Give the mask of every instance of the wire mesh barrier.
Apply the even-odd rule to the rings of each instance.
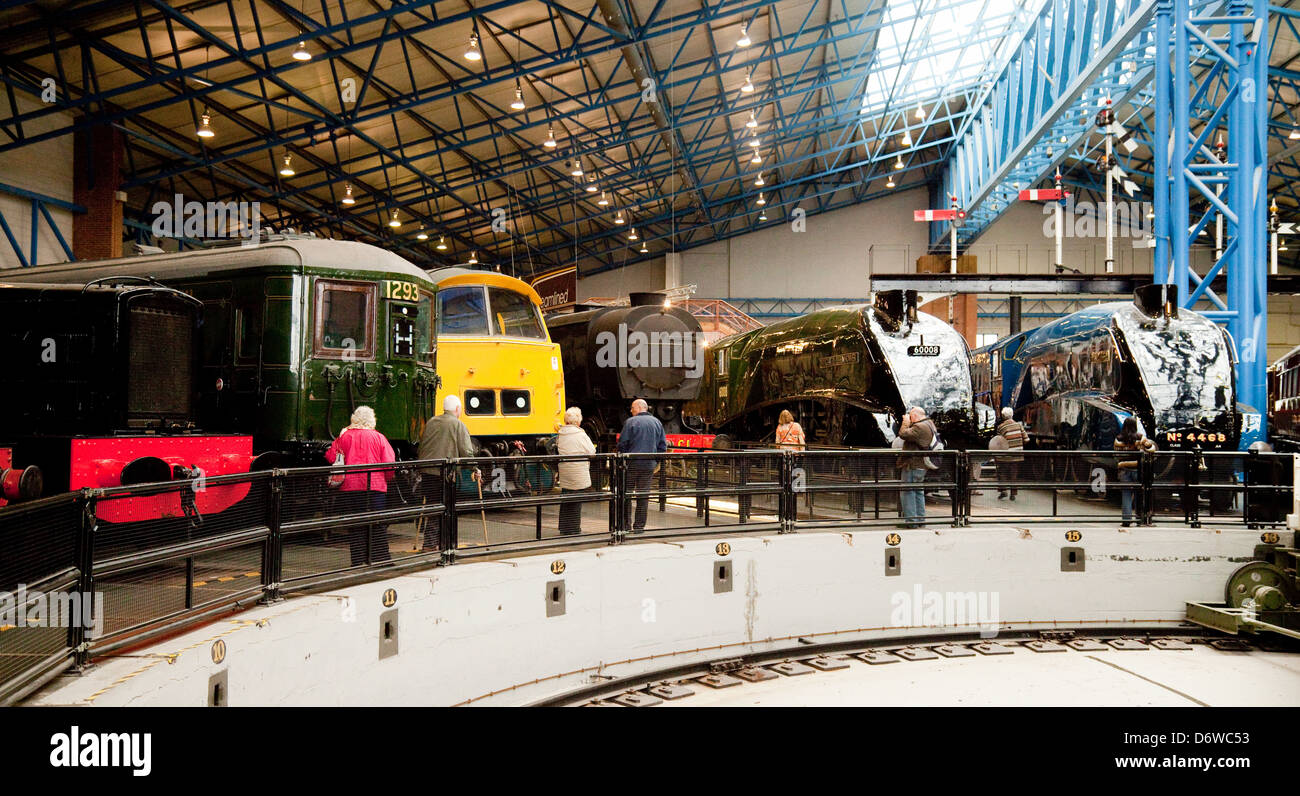
[[[960,453],[955,451],[932,451],[927,454],[896,451],[832,451],[792,452],[789,495],[791,519],[794,528],[807,528],[872,525],[916,527],[937,523],[957,524],[962,503],[959,490],[962,462]]]
[[[491,550],[588,543],[596,537],[611,538],[618,482],[617,455],[598,454],[591,456],[515,456],[462,459],[448,465],[445,478],[449,523],[454,535],[448,543],[452,555],[475,555]]]
[[[615,544],[631,539],[844,527],[911,527],[1040,521],[1220,524],[1274,527],[1284,524],[1293,501],[1293,458],[1290,454],[1181,451],[1152,453],[1020,451],[783,450],[753,447],[739,450],[676,450],[662,454],[508,457],[294,469],[90,490],[4,507],[0,520],[0,704],[14,702],[71,664],[255,601],[275,601],[285,593],[342,581],[381,578],[402,570],[455,563],[456,558],[575,544]]]

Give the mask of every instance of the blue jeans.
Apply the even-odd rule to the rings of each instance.
[[[906,489],[900,491],[900,500],[903,516],[908,524],[921,524],[925,517],[925,502],[923,489]],[[903,469],[902,474],[902,480],[906,483],[920,483],[924,481],[926,474],[926,469]]]
[[[1133,506],[1135,497],[1135,490],[1127,487],[1121,487],[1121,502],[1124,522],[1129,522],[1134,520]],[[1119,480],[1122,482],[1135,482],[1139,479],[1136,469],[1119,469]]]

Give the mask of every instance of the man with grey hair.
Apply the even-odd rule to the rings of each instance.
[[[569,407],[564,414],[565,424],[558,430],[556,448],[559,456],[583,457],[562,461],[558,465],[558,476],[557,481],[563,495],[585,492],[591,487],[590,462],[588,458],[596,453],[595,447],[588,435],[581,429],[582,415],[579,407]],[[561,502],[559,517],[559,530],[562,535],[578,534],[581,528],[582,502]]]
[[[474,456],[475,451],[467,426],[460,420],[461,402],[455,394],[449,394],[444,397],[442,414],[430,419],[426,424],[421,437],[417,455],[420,460],[435,459],[454,459]],[[444,487],[450,489],[457,481],[456,475],[458,468],[449,466],[443,472],[445,484],[434,478],[426,479],[426,500],[431,499],[436,502],[447,499],[447,493],[443,492]],[[439,532],[439,524],[429,523],[423,550],[437,549],[435,534]],[[421,470],[426,475],[437,475],[439,471],[437,467],[426,467]],[[480,476],[476,467],[473,474],[476,481]],[[444,515],[443,524],[449,521]]]
[[[461,402],[457,396],[449,394],[443,399],[443,414],[430,419],[425,426],[418,449],[418,458],[422,460],[429,459],[450,459],[470,457],[475,454],[467,426],[460,420]]]
[[[631,417],[623,423],[616,449],[621,453],[664,453],[668,450],[666,436],[662,423],[649,411],[647,402],[639,398],[633,401],[631,407]],[[644,493],[636,498],[635,518],[632,523],[632,532],[637,533],[644,531],[647,520],[650,487],[657,460],[653,457],[640,457],[628,461],[627,470],[629,487],[636,493]]]
[[[1011,407],[1003,407],[1001,411],[1002,420],[996,428],[997,435],[1001,437],[1009,454],[996,459],[999,481],[1012,486],[1002,486],[999,490],[999,499],[1006,499],[1009,495],[1011,502],[1016,500],[1017,491],[1013,484],[1018,475],[1019,466],[1024,457],[1020,453],[1024,448],[1025,433],[1022,424],[1016,421]]]
[[[937,437],[937,429],[921,407],[912,407],[903,417],[898,435],[903,441],[903,450],[923,452],[919,455],[900,457],[899,465],[902,470],[901,478],[904,482],[918,484],[924,481],[926,473],[926,454],[931,450]],[[925,515],[924,489],[900,489],[900,506],[904,520],[904,527],[922,527]]]

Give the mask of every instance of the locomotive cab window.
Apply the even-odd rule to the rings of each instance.
[[[343,358],[347,356],[361,358],[373,358],[376,293],[376,286],[372,284],[319,280],[316,284],[315,355],[330,358]]]
[[[422,290],[419,295],[418,308],[418,316],[415,326],[415,337],[416,357],[419,362],[427,364],[432,364],[435,346],[435,326],[436,320],[433,314],[434,299],[433,294]]]
[[[545,334],[537,310],[528,297],[512,291],[496,288],[489,288],[489,294],[494,334],[535,339],[545,339]]]
[[[489,333],[485,298],[482,286],[461,286],[438,290],[438,334],[465,335],[485,335]]]

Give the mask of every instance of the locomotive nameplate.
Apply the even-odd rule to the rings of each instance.
[[[911,357],[936,357],[940,355],[941,351],[940,346],[930,345],[912,345],[907,348],[907,355]]]
[[[383,291],[384,299],[388,300],[409,301],[418,301],[419,297],[419,288],[415,283],[397,280],[384,280],[383,285]]]
[[[821,367],[826,368],[857,363],[859,359],[858,353],[854,352],[849,353],[827,356],[820,359],[819,364]]]

